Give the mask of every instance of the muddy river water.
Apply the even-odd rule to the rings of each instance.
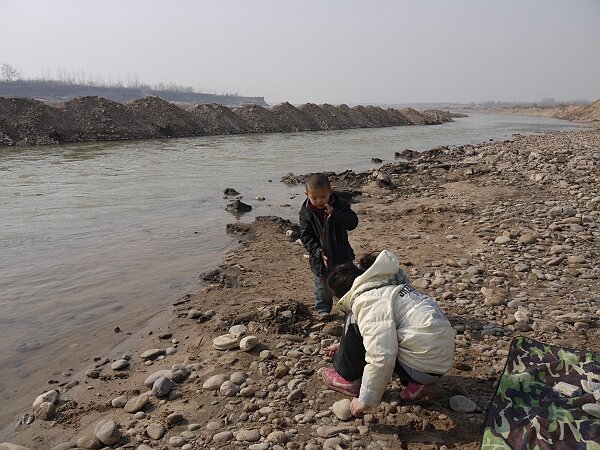
[[[476,114],[443,125],[296,133],[201,137],[182,139],[80,144],[57,147],[0,148],[0,405],[0,428],[14,420],[57,373],[85,368],[94,356],[102,354],[127,338],[126,332],[135,332],[177,298],[196,287],[198,273],[218,264],[234,240],[224,232],[226,223],[238,220],[224,210],[223,188],[235,187],[255,209],[239,220],[250,221],[256,215],[277,215],[295,219],[303,196],[302,186],[288,187],[278,181],[289,171],[297,174],[318,171],[363,170],[373,166],[371,157],[393,162],[394,152],[406,149],[422,150],[441,145],[455,145],[510,138],[515,132],[524,134],[549,130],[571,130],[576,126],[567,122],[544,118]],[[116,325],[125,332],[114,333]],[[253,199],[262,194],[266,201]]]

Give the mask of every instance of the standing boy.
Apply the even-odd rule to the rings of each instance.
[[[331,311],[333,302],[331,293],[326,283],[327,277],[330,270],[337,266],[354,260],[354,252],[348,240],[348,235],[347,231],[355,229],[358,224],[358,218],[348,203],[334,194],[327,176],[321,173],[317,173],[310,176],[306,181],[306,199],[299,214],[300,230],[300,239],[309,253],[311,270],[314,274],[315,290],[315,309],[323,319],[327,318]]]

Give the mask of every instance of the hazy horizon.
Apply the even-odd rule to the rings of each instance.
[[[533,102],[546,98],[592,101],[600,97],[598,78],[600,71],[600,2],[593,0],[563,1],[441,1],[420,2],[392,1],[364,2],[338,0],[325,2],[311,0],[299,3],[266,1],[227,2],[182,0],[168,5],[153,0],[120,2],[114,0],[79,2],[72,0],[43,1],[0,0],[0,13],[3,18],[0,33],[0,61],[16,66],[25,78],[56,76],[61,71],[126,83],[135,76],[141,81],[153,85],[162,82],[194,87],[197,91],[265,97],[267,103],[373,103],[386,104],[504,101]]]

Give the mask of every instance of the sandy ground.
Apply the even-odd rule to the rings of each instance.
[[[339,313],[329,322],[319,322],[312,309],[312,279],[304,248],[285,233],[295,225],[278,218],[257,219],[253,224],[228,226],[228,231],[239,236],[239,245],[212,273],[207,273],[201,291],[176,301],[168,323],[151,324],[138,337],[105,357],[84,373],[62,380],[55,418],[46,421],[39,419],[4,430],[0,438],[32,449],[69,448],[103,448],[93,432],[99,421],[114,419],[119,441],[105,448],[169,449],[174,448],[308,448],[477,449],[484,419],[513,336],[523,335],[569,347],[600,352],[599,315],[600,192],[598,187],[600,130],[519,137],[514,141],[432,150],[413,160],[389,164],[368,174],[333,176],[337,186],[361,191],[352,207],[359,214],[359,225],[350,237],[357,254],[386,248],[397,254],[415,286],[437,298],[457,332],[455,361],[452,371],[441,381],[442,395],[418,404],[404,404],[399,400],[400,385],[392,379],[380,408],[365,417],[342,422],[330,409],[344,395],[325,389],[318,371],[330,364],[319,351],[339,335],[343,318]],[[165,398],[147,394],[148,402],[137,415],[110,405],[112,400],[124,395],[128,400],[150,390],[143,381],[157,370],[170,368],[181,363],[185,376]],[[213,339],[241,323],[260,341],[251,351],[213,349]],[[230,376],[242,390],[233,396],[205,388],[205,382],[215,373]],[[450,396],[465,395],[478,405],[472,413],[454,412],[449,406]],[[116,371],[110,366],[126,354],[129,367]],[[141,358],[147,349],[161,349],[159,357]]]

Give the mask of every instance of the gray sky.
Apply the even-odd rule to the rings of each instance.
[[[491,100],[538,101],[542,95],[560,100],[600,98],[600,0],[452,0],[404,1],[304,0],[300,1],[270,0],[211,1],[191,0],[164,1],[148,0],[0,0],[0,62],[7,62],[19,68],[25,77],[38,77],[47,72],[55,76],[59,69],[126,82],[133,74],[146,83],[171,82],[207,91],[264,96],[268,102],[391,103],[422,102],[465,102]]]

